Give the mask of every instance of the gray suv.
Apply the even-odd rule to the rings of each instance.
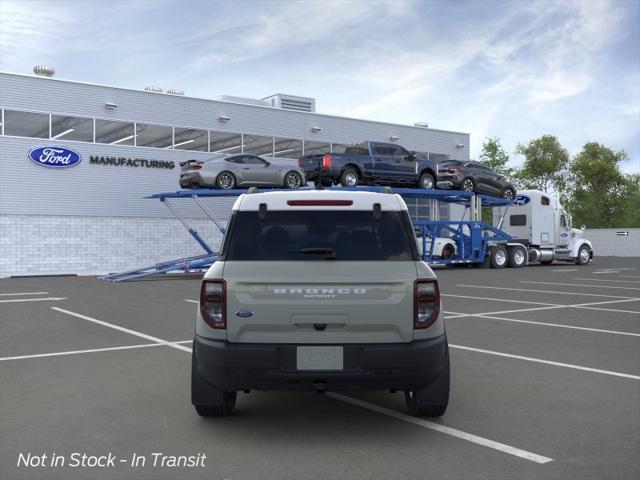
[[[200,416],[223,416],[233,412],[238,391],[261,390],[335,391],[374,390],[404,391],[408,409],[412,414],[423,416],[442,416],[446,410],[449,394],[449,355],[437,279],[427,264],[421,261],[406,205],[399,195],[387,193],[317,190],[253,193],[240,196],[234,205],[219,259],[204,276],[196,322],[192,362],[192,402]]]

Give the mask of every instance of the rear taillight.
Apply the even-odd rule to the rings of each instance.
[[[325,170],[329,170],[331,167],[331,155],[329,154],[324,154],[322,158],[322,169]]]
[[[433,324],[439,315],[440,305],[440,295],[437,280],[417,280],[414,285],[414,329],[422,329],[427,328]]]
[[[462,171],[462,169],[457,167],[452,167],[454,168],[449,168],[448,171],[450,173],[457,173],[461,171]]]
[[[202,165],[196,164],[198,165],[194,165],[190,168],[193,170],[200,170],[202,167]]]
[[[224,280],[204,280],[201,287],[200,304],[200,310],[203,320],[211,327],[215,329],[226,329],[226,284]]]
[[[297,166],[300,168],[302,165],[302,161],[301,159],[297,159]]]

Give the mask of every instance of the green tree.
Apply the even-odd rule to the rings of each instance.
[[[633,179],[627,179],[620,170],[619,163],[628,158],[624,150],[615,151],[608,147],[596,142],[588,142],[583,147],[580,153],[573,158],[569,170],[569,182],[567,206],[572,214],[577,225],[584,224],[592,228],[604,228],[622,226],[621,222],[625,215],[633,216],[633,209],[628,203],[633,200]]]
[[[515,153],[526,157],[521,169],[517,173],[517,179],[520,186],[539,189],[547,192],[552,188],[557,192],[561,192],[565,187],[566,170],[569,163],[569,152],[563,148],[556,137],[552,135],[544,135],[539,138],[531,140],[526,144],[518,144]]]
[[[510,160],[509,156],[501,145],[499,138],[495,137],[487,137],[483,143],[482,152],[480,155],[479,160],[482,164],[492,169],[497,172],[509,177],[513,176],[514,170],[512,167],[507,166],[507,164]]]
[[[629,174],[625,176],[625,184],[624,205],[619,226],[631,228],[640,228],[640,176],[639,172],[634,174]]]

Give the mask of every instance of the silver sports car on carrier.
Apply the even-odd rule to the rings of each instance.
[[[229,189],[254,186],[261,187],[275,187],[296,189],[306,184],[304,171],[297,166],[294,160],[278,159],[271,159],[267,160],[258,156],[246,154],[228,156],[221,155],[210,160],[191,160],[181,163],[180,188],[212,188]]]

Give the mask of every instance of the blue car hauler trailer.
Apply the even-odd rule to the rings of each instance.
[[[475,264],[488,264],[498,269],[504,266],[520,266],[526,264],[526,251],[522,262],[515,264],[510,260],[513,255],[509,250],[521,248],[519,244],[510,244],[511,237],[499,229],[503,220],[496,228],[480,220],[483,207],[507,207],[513,203],[509,200],[471,192],[442,190],[427,190],[408,188],[374,187],[331,187],[326,190],[360,191],[397,193],[406,200],[415,199],[430,202],[431,219],[427,220],[412,219],[421,248],[421,254],[424,261],[432,265]],[[166,192],[154,194],[146,198],[160,200],[183,225],[194,239],[203,249],[205,253],[201,255],[166,261],[149,266],[118,273],[114,273],[99,277],[103,280],[117,282],[134,280],[158,274],[180,271],[187,272],[206,269],[216,261],[218,255],[202,237],[172,205],[173,199],[191,199],[217,227],[223,235],[225,228],[212,210],[203,203],[201,198],[220,197],[234,197],[258,190],[234,189],[227,190],[207,189],[186,189],[173,192]],[[439,201],[464,206],[461,220],[438,220]],[[439,240],[453,246],[453,251],[445,257],[435,248]]]

